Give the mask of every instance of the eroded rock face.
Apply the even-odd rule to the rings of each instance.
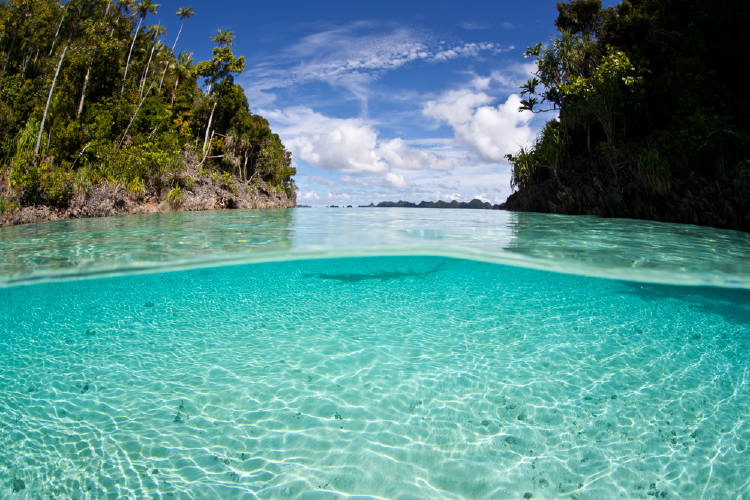
[[[296,196],[289,197],[286,193],[277,191],[267,186],[261,181],[256,183],[244,182],[234,177],[230,186],[220,177],[206,175],[198,177],[189,177],[195,181],[187,184],[182,189],[183,201],[176,203],[168,203],[167,198],[170,188],[166,187],[157,192],[133,193],[118,185],[102,184],[93,185],[87,192],[80,191],[75,194],[66,208],[57,208],[44,205],[25,206],[12,213],[7,213],[0,216],[0,225],[5,226],[67,219],[178,211],[196,211],[221,209],[292,208],[296,206]]]
[[[719,182],[693,176],[683,179],[673,180],[669,189],[662,194],[644,185],[633,169],[621,168],[613,176],[611,167],[592,161],[578,163],[571,168],[560,172],[557,179],[549,178],[520,190],[510,196],[500,208],[515,211],[528,211],[578,215],[596,215],[604,217],[631,218],[710,226],[750,232],[750,174],[741,175]]]

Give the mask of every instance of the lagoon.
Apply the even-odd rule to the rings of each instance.
[[[0,238],[0,496],[234,498],[564,498],[741,497],[750,494],[750,387],[750,238],[746,233],[639,221],[487,211],[383,209],[300,209],[292,210],[203,212],[59,222],[1,229]]]

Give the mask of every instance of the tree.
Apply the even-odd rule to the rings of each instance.
[[[233,74],[242,72],[245,67],[245,59],[243,56],[235,57],[231,49],[233,44],[234,36],[233,32],[219,29],[217,34],[211,39],[216,45],[213,50],[213,55],[212,60],[199,62],[198,71],[199,76],[204,77],[208,90],[209,96],[213,97],[213,103],[205,131],[204,141],[202,149],[205,153],[209,145],[209,138],[211,131],[211,126],[216,108],[218,102],[215,97],[217,85],[222,83],[224,88],[233,83]]]
[[[195,12],[192,7],[181,7],[177,10],[176,14],[181,20],[180,26],[172,48],[172,52],[174,52],[176,46],[184,26],[184,22],[195,14]]]
[[[146,33],[152,37],[152,45],[149,57],[141,79],[139,98],[143,97],[144,86],[155,50],[162,48],[164,45],[157,41],[158,37],[166,34],[166,28],[161,25],[150,25]]]
[[[61,53],[50,88],[47,99],[41,122],[40,127],[35,146],[34,153],[35,161],[38,161],[39,152],[40,148],[42,135],[47,117],[51,100],[64,59],[70,44],[70,40],[64,47]]]
[[[182,79],[190,78],[195,74],[196,68],[193,64],[193,53],[182,52],[180,54],[175,62],[175,80],[170,102],[170,106],[174,106],[177,90]]]
[[[127,79],[131,58],[136,39],[141,27],[142,23],[149,13],[156,14],[160,4],[154,4],[152,0],[141,0],[140,3],[134,5],[131,11],[133,15],[137,15],[138,21],[130,47],[126,63],[121,90],[121,96],[124,91],[125,84]],[[122,5],[129,5],[128,1]]]

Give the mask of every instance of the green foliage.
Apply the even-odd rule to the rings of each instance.
[[[177,208],[181,206],[184,201],[184,196],[181,187],[177,185],[171,189],[168,194],[166,199],[172,208]]]
[[[136,177],[129,182],[127,186],[128,191],[134,194],[145,194],[146,190],[145,182],[141,177]]]
[[[229,190],[236,195],[239,195],[239,191],[236,185],[232,176],[227,172],[221,173],[221,179],[223,187]]]
[[[74,173],[68,169],[63,167],[56,168],[50,172],[44,172],[42,179],[43,192],[46,196],[48,202],[53,206],[66,206],[73,193],[73,185],[75,177]]]
[[[660,194],[664,194],[668,191],[671,178],[671,172],[668,164],[655,149],[647,149],[641,153],[638,162],[638,171],[642,181],[647,187]]]
[[[88,192],[91,187],[95,182],[96,177],[94,172],[91,168],[87,167],[83,167],[75,171],[74,181],[73,185],[74,189],[83,191]]]
[[[19,207],[17,203],[13,201],[0,196],[0,215],[17,211]]]
[[[169,37],[161,25],[146,26],[146,18],[156,13],[159,5],[148,0],[115,2],[108,0],[26,0],[0,3],[0,165],[8,165],[9,196],[21,204],[37,203],[66,204],[74,190],[88,191],[97,182],[118,183],[139,194],[160,189],[169,177],[184,168],[206,135],[215,134],[214,147],[242,159],[237,166],[209,157],[205,167],[218,168],[248,178],[254,171],[261,150],[273,136],[266,120],[252,113],[242,88],[234,84],[234,76],[245,69],[245,59],[232,53],[233,33],[221,30],[212,40],[215,44],[211,60],[195,63],[191,52],[176,53],[164,44]],[[261,161],[264,179],[290,176],[284,161],[269,161],[266,154]],[[224,136],[231,132],[242,138],[231,153]],[[181,8],[176,14],[185,23],[194,13],[193,8]],[[35,155],[35,145],[42,121],[40,153]],[[48,95],[51,103],[43,120]],[[282,158],[288,154],[279,143]],[[197,84],[200,77],[207,90]],[[60,62],[58,79],[53,78]]]
[[[561,126],[559,120],[550,120],[540,134],[532,148],[523,148],[516,154],[505,155],[511,165],[511,187],[516,188],[524,188],[541,181],[556,173],[566,153],[561,137]]]
[[[513,185],[521,188],[547,179],[547,171],[555,175],[583,157],[597,151],[612,160],[629,163],[647,188],[664,195],[675,185],[675,179],[686,179],[697,174],[709,180],[720,180],[741,171],[750,156],[750,101],[742,78],[737,77],[738,71],[750,64],[749,51],[737,50],[750,44],[750,36],[744,28],[750,20],[750,3],[740,0],[726,0],[721,9],[699,0],[624,0],[621,4],[604,9],[600,0],[573,0],[557,4],[559,36],[547,44],[539,43],[527,49],[526,56],[535,59],[537,68],[533,77],[521,86],[521,109],[535,112],[558,111],[557,126],[545,128],[533,147],[508,156],[513,169]],[[605,176],[620,168],[611,162]]]

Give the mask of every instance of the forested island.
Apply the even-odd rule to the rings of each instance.
[[[435,202],[427,201],[423,201],[416,203],[401,200],[397,202],[387,201],[379,202],[377,205],[372,203],[368,205],[362,205],[361,208],[381,208],[385,207],[394,208],[438,208],[461,209],[498,209],[500,205],[494,205],[488,202],[477,199],[473,199],[469,202],[460,202],[456,200],[452,200],[448,202],[441,200]]]
[[[190,51],[177,49],[183,26],[196,12],[189,6],[175,12],[181,23],[178,32],[169,38],[163,25],[152,24],[160,6],[151,0],[16,0],[0,4],[0,221],[3,225],[61,218],[95,216],[180,209],[294,207],[296,196],[291,155],[263,117],[252,113],[242,88],[233,79],[245,69],[245,58],[233,54],[233,32],[220,30],[211,40],[214,45],[211,60],[197,62]]]
[[[638,218],[716,226],[750,231],[750,98],[741,72],[750,65],[750,1],[729,0],[720,4],[698,0],[626,0],[616,6],[603,9],[600,0],[575,0],[557,5],[559,37],[550,44],[530,47],[525,54],[537,62],[536,75],[522,87],[522,108],[535,112],[554,111],[558,117],[548,122],[533,147],[508,156],[512,167],[512,182],[519,190],[508,198],[504,209]]]

